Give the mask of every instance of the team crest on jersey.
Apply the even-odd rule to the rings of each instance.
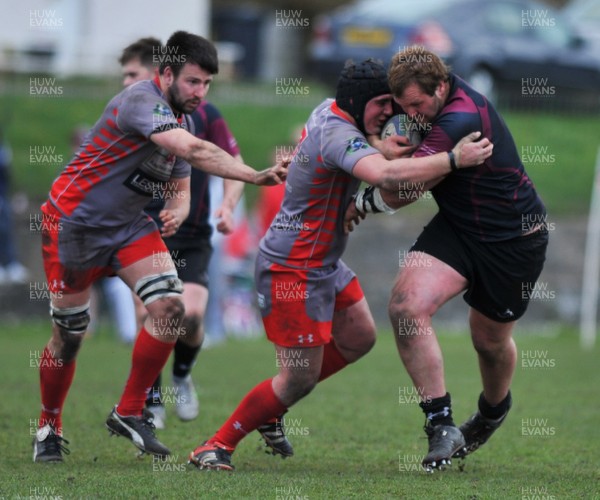
[[[349,139],[347,142],[346,152],[349,153],[353,153],[358,151],[362,149],[366,149],[368,146],[364,138],[360,137],[356,137]]]
[[[153,115],[162,116],[168,116],[172,114],[172,112],[170,108],[164,104],[160,103],[157,103],[154,108],[153,111]]]

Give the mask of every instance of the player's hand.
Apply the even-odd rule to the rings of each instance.
[[[163,209],[159,214],[159,218],[162,223],[161,232],[161,236],[165,238],[173,235],[176,233],[183,222],[183,217],[180,211],[176,209]]]
[[[376,136],[368,136],[368,142],[382,153],[387,160],[391,160],[404,157],[409,157],[413,154],[417,147],[417,145],[413,145],[407,137],[399,135],[392,135],[383,140]]]
[[[486,138],[478,140],[481,135],[481,132],[473,132],[461,139],[453,149],[454,154],[457,167],[462,168],[471,167],[480,165],[488,158],[492,155],[493,149],[493,144]]]
[[[366,216],[366,214],[359,212],[356,207],[354,200],[352,200],[347,208],[345,213],[343,226],[344,230],[344,234],[347,235],[354,230],[354,227],[358,225]]]
[[[256,172],[254,184],[258,185],[271,186],[283,183],[287,177],[288,167],[291,162],[291,157],[287,157],[277,162],[276,165],[262,171]]]
[[[234,216],[233,212],[230,207],[221,205],[214,213],[214,217],[218,220],[216,227],[217,231],[225,235],[231,234],[233,232],[235,225],[234,220]]]

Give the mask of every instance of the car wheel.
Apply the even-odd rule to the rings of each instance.
[[[469,84],[476,90],[485,96],[490,101],[493,103],[497,103],[498,93],[498,87],[494,76],[487,68],[479,67],[472,71],[468,80]]]

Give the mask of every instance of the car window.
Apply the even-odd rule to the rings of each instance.
[[[440,9],[447,7],[449,3],[457,0],[405,0],[401,2],[397,0],[364,0],[357,3],[347,10],[346,12],[354,18],[366,21],[372,21],[376,20],[388,22],[394,22],[411,23],[419,20],[428,14],[433,13]]]
[[[574,37],[574,35],[568,27],[566,23],[554,13],[551,10],[548,15],[552,25],[544,28],[535,29],[534,34],[536,37],[551,45],[558,47],[566,47]]]
[[[541,8],[523,9],[521,5],[506,3],[496,3],[488,5],[485,15],[485,23],[490,31],[506,36],[537,38],[545,43],[558,47],[564,47],[568,45],[572,36],[566,24],[553,10],[546,7]]]
[[[576,20],[600,22],[600,1],[594,0],[585,2],[575,0],[568,4],[562,12],[572,20]]]
[[[488,29],[498,34],[519,36],[523,35],[523,10],[514,4],[508,4],[496,3],[488,6],[485,13],[484,21]]]
[[[585,18],[587,20],[600,21],[600,3],[596,3],[594,4],[590,4],[589,8],[584,12]]]

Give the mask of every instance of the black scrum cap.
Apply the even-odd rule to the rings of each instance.
[[[387,77],[387,72],[384,66],[380,63],[372,59],[368,59],[359,63],[347,62],[340,75],[336,91],[336,102],[339,107],[349,113],[356,121],[358,128],[365,134],[364,123],[364,113],[367,102],[377,96],[390,93]]]

